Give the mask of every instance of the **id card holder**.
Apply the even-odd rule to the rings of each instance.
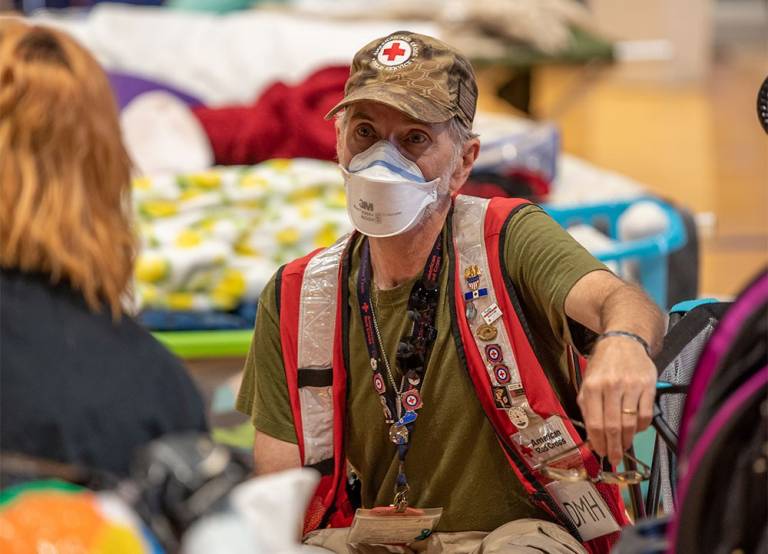
[[[348,536],[347,542],[351,544],[408,544],[427,539],[432,533],[438,524],[443,512],[443,508],[418,509],[408,507],[405,512],[399,513],[395,511],[394,507],[380,507],[372,509],[357,509]]]

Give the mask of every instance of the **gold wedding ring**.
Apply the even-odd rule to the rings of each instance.
[[[624,408],[621,410],[622,414],[631,415],[637,415],[637,410],[629,408]]]

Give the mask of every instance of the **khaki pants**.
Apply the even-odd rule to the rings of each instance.
[[[436,533],[426,540],[411,544],[408,547],[364,544],[348,545],[346,541],[348,529],[327,529],[314,532],[307,537],[305,544],[321,547],[338,554],[383,554],[387,553],[408,554],[416,553],[435,554],[500,554],[504,553],[519,554],[587,554],[581,544],[559,525],[541,520],[533,519],[521,519],[506,524],[489,533],[481,532]]]

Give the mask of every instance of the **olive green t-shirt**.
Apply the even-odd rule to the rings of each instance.
[[[436,320],[438,334],[426,369],[421,390],[423,404],[416,421],[405,466],[410,487],[409,502],[418,508],[444,507],[437,531],[491,531],[509,521],[525,517],[550,518],[532,504],[510,466],[483,411],[468,374],[460,364],[451,328],[447,264],[444,260],[440,278],[441,285]],[[567,409],[573,407],[575,394],[570,384],[564,344],[571,339],[563,302],[572,286],[588,272],[605,268],[537,206],[527,206],[514,213],[507,227],[504,263],[517,291],[545,371]],[[349,280],[349,337],[347,457],[361,479],[363,507],[390,505],[398,466],[396,447],[390,442],[379,399],[372,385],[369,360],[361,324],[356,290],[362,237],[352,247]],[[251,416],[255,429],[283,441],[297,443],[282,360],[274,277],[262,294],[254,334],[237,403],[237,409]],[[373,301],[385,350],[397,384],[401,376],[394,361],[397,344],[409,329],[406,309],[414,279],[392,290],[373,290]]]

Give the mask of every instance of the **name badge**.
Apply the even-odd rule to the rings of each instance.
[[[552,415],[540,425],[528,427],[511,436],[511,439],[519,445],[522,452],[530,463],[534,465],[552,459],[557,459],[558,454],[569,449],[575,445],[560,417]],[[580,454],[575,450],[573,457],[580,460]]]
[[[585,481],[574,482],[554,481],[546,486],[562,510],[572,521],[579,533],[583,541],[588,541],[601,536],[621,530],[604,500],[592,483]]]
[[[403,513],[394,512],[394,508],[357,509],[349,532],[347,544],[409,544],[427,539],[433,532],[439,521],[442,514],[443,508],[421,509],[409,508]]]

